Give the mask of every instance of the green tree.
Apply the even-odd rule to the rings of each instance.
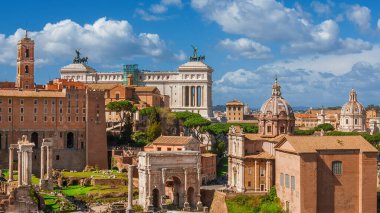
[[[150,144],[152,142],[161,135],[161,128],[159,123],[157,122],[153,122],[152,124],[151,122],[147,129],[146,134],[147,134],[147,138]]]
[[[141,147],[142,147],[148,144],[149,142],[148,138],[147,133],[143,132],[136,132],[132,134],[132,138],[133,140],[136,144],[136,146]]]
[[[137,109],[130,101],[126,100],[123,100],[119,101],[114,101],[107,104],[106,106],[108,110],[116,112],[119,114],[120,122],[120,129],[121,143],[129,143],[131,142],[131,138],[133,126],[133,120],[132,116],[137,110]]]
[[[316,127],[313,129],[316,131],[322,131],[320,130],[329,131],[333,131],[334,129],[333,125],[329,124],[330,123],[326,123],[324,124],[320,124]]]

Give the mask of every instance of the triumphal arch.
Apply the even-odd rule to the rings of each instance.
[[[180,151],[164,152],[158,151],[156,152],[140,152],[138,156],[139,161],[138,165],[139,179],[139,204],[143,206],[145,211],[156,211],[166,209],[169,205],[178,208],[182,208],[187,211],[192,210],[202,210],[202,205],[200,198],[201,170],[201,154],[197,151]]]

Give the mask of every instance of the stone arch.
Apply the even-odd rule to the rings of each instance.
[[[194,195],[195,197],[195,192],[193,187],[189,187],[187,191],[187,201],[191,207],[195,207],[196,205]]]
[[[35,144],[34,148],[38,148],[38,133],[37,132],[33,132],[31,135],[31,143],[34,143]]]
[[[160,200],[159,191],[156,187],[155,190],[154,188],[152,194],[153,198],[153,202],[152,200],[153,207],[154,209],[158,209],[160,206]]]
[[[184,189],[183,184],[180,179],[176,176],[171,176],[165,180],[165,194],[168,199],[171,200],[173,205],[178,207],[182,206],[183,202],[182,197],[183,199],[183,193]]]
[[[67,143],[67,148],[74,148],[74,134],[71,132],[70,131],[67,135],[67,139],[66,143],[67,141],[66,145]]]

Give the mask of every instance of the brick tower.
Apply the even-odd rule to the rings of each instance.
[[[32,39],[28,38],[28,35],[26,31],[25,37],[19,41],[17,45],[18,49],[17,64],[17,72],[16,85],[15,83],[16,88],[29,89],[33,89],[34,87],[34,42]]]

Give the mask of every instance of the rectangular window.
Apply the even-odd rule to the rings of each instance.
[[[36,99],[34,99],[34,105],[37,105],[38,104],[38,100]]]
[[[34,116],[34,122],[37,122],[37,116]]]
[[[55,117],[53,115],[52,117],[52,122],[56,121],[55,120]]]
[[[356,118],[355,120],[355,125],[359,124],[358,123],[358,120]]]
[[[0,108],[0,114],[2,112],[2,108]]]
[[[24,103],[24,99],[20,99],[20,105],[23,105]]]
[[[264,177],[265,175],[265,168],[264,167],[260,167],[260,176]]]
[[[60,98],[59,103],[60,106],[61,104],[62,106],[63,102]]]
[[[44,103],[46,106],[48,102],[47,99],[44,99]]]
[[[79,114],[79,108],[76,108],[76,114]]]
[[[285,176],[285,184],[286,188],[289,188],[290,183],[289,182],[289,176],[287,173]]]
[[[159,147],[158,146],[157,151],[161,151],[161,147]]]
[[[86,109],[84,107],[82,110],[83,115],[84,114],[86,113]]]
[[[342,173],[342,162],[340,161],[333,161],[332,164],[332,171],[334,175],[341,175]]]
[[[267,126],[267,132],[270,133],[272,132],[272,130],[271,126]]]
[[[20,116],[20,121],[23,122],[24,120],[24,116]]]
[[[48,112],[47,108],[44,108],[44,113],[47,114]]]
[[[55,105],[55,100],[51,100],[51,104],[54,105]]]
[[[12,113],[12,108],[8,108],[8,112],[11,113]]]
[[[8,121],[11,122],[12,120],[12,116],[8,116]]]
[[[82,117],[82,121],[85,122],[86,121],[86,117]]]
[[[291,190],[295,190],[295,176],[291,176]]]
[[[34,112],[36,115],[37,111],[37,108],[34,108]]]
[[[248,187],[251,187],[251,181],[248,181]]]
[[[182,148],[177,148],[177,151],[182,151]]]
[[[24,113],[24,108],[22,106],[20,109],[20,113]]]
[[[12,104],[12,99],[8,99],[8,104]]]
[[[2,99],[0,99],[0,104],[2,104]]]
[[[44,116],[44,121],[47,122],[47,116]]]
[[[76,122],[79,122],[79,117],[77,115],[76,120]]]
[[[69,108],[68,107],[67,111],[70,115],[71,112],[71,109]]]
[[[62,116],[61,115],[59,121],[62,122],[63,120]]]
[[[167,148],[167,151],[171,151],[171,148]]]
[[[280,186],[284,186],[284,175],[282,172],[280,175]]]

